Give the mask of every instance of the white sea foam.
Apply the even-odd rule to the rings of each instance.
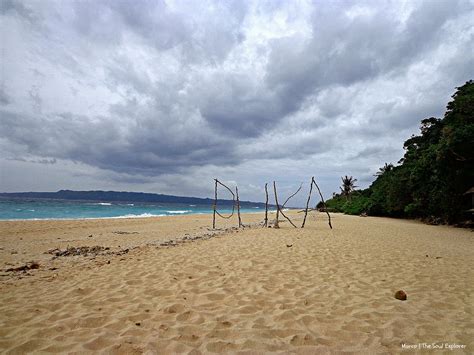
[[[151,217],[166,216],[163,214],[157,214],[143,213],[141,214],[129,214],[121,216],[113,217],[102,217],[105,218],[146,218]]]
[[[138,215],[134,214],[130,214],[118,216],[104,217],[84,217],[70,218],[66,217],[62,218],[58,217],[59,218],[33,218],[11,219],[0,219],[0,220],[5,221],[33,221],[56,220],[87,220],[110,219],[115,219],[136,218],[140,218],[161,217],[165,217],[169,215],[163,214],[156,214],[144,213]]]
[[[110,206],[113,204],[111,203],[99,202],[101,203],[96,203],[97,205],[106,206]]]
[[[97,217],[66,217],[44,218],[0,218],[1,221],[33,221],[56,220],[89,220],[112,219],[142,218],[161,217],[168,217],[176,214],[179,215],[187,213],[197,214],[211,214],[213,211],[203,212],[194,212],[191,210],[179,210],[175,211],[166,211],[166,214],[153,214],[149,213],[135,214],[128,214],[119,216]],[[268,211],[271,213],[275,213],[275,211]]]

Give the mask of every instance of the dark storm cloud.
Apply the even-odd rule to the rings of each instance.
[[[13,159],[7,158],[7,160],[14,160],[22,162],[34,163],[43,164],[56,164],[58,160],[54,159],[42,159],[34,160],[30,159],[18,158]]]
[[[93,119],[77,116],[65,113],[44,119],[24,116],[5,111],[0,111],[1,116],[0,129],[6,137],[13,137],[17,143],[27,147],[27,153],[73,160],[78,161],[105,169],[148,175],[175,172],[180,168],[210,164],[227,164],[232,163],[232,146],[227,145],[225,140],[213,139],[198,131],[198,127],[180,127],[160,125],[156,119],[141,120],[141,126],[125,134],[120,132],[120,128],[107,119],[98,117]],[[222,153],[213,155],[216,150]]]
[[[169,6],[163,0],[119,1],[111,1],[79,1],[73,3],[74,13],[73,24],[78,32],[94,41],[100,42],[106,45],[119,44],[127,40],[124,37],[128,31],[139,37],[144,44],[160,51],[165,51],[179,46],[186,59],[192,61],[219,61],[223,59],[236,43],[242,40],[242,35],[238,29],[245,16],[247,4],[243,1],[235,1],[217,2],[209,6],[204,3],[200,6],[196,3],[188,3],[189,8],[184,13]]]
[[[89,176],[131,184],[149,181],[149,177],[159,176],[171,186],[186,174],[203,179],[220,171],[246,179],[241,171],[257,170],[262,163],[272,168],[259,173],[272,175],[281,170],[299,177],[317,167],[326,180],[338,184],[337,175],[346,171],[361,174],[360,181],[368,181],[377,167],[400,158],[403,140],[416,131],[419,121],[428,116],[440,116],[454,87],[473,77],[473,2],[466,1],[374,2],[209,1],[197,2],[131,1],[89,1],[55,2],[47,0],[39,2],[2,1],[1,14],[5,33],[3,65],[4,83],[0,92],[0,145],[6,157],[26,162],[73,161],[90,167]]]

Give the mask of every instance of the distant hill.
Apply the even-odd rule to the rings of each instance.
[[[112,202],[131,202],[154,203],[175,203],[186,204],[205,205],[209,206],[213,204],[214,200],[209,198],[203,198],[176,196],[171,195],[147,193],[107,191],[83,191],[62,190],[55,192],[26,192],[4,193],[0,193],[0,198],[21,198],[44,199],[78,200]],[[247,201],[239,201],[242,208],[255,207],[264,207],[265,203],[258,203]],[[218,199],[218,205],[232,205],[232,200]]]

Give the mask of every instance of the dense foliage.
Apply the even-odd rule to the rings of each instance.
[[[351,198],[338,193],[326,203],[328,208],[345,213],[400,217],[413,217],[442,222],[453,223],[472,218],[466,211],[471,208],[470,196],[463,194],[474,185],[474,82],[471,80],[457,90],[447,107],[447,111],[442,119],[432,117],[421,121],[421,135],[413,136],[404,143],[405,154],[396,167],[388,163],[376,173],[377,178],[368,189],[351,192]]]

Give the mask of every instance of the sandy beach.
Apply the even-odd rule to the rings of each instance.
[[[279,229],[254,227],[236,230],[236,221],[218,220],[219,231],[210,231],[211,215],[203,215],[133,219],[114,219],[71,221],[0,221],[0,352],[8,353],[47,352],[141,354],[192,353],[364,353],[435,352],[472,354],[474,350],[474,241],[472,231],[444,226],[432,226],[413,221],[333,214],[333,230],[328,228],[326,216],[310,216],[304,229],[295,229],[286,222]],[[57,256],[58,251],[83,246],[102,246],[87,255]],[[34,261],[40,268],[23,271],[8,271]],[[245,214],[244,223],[258,223],[263,216]],[[408,298],[405,302],[393,298],[397,290],[405,291]],[[300,223],[302,215],[292,212],[293,218]]]

